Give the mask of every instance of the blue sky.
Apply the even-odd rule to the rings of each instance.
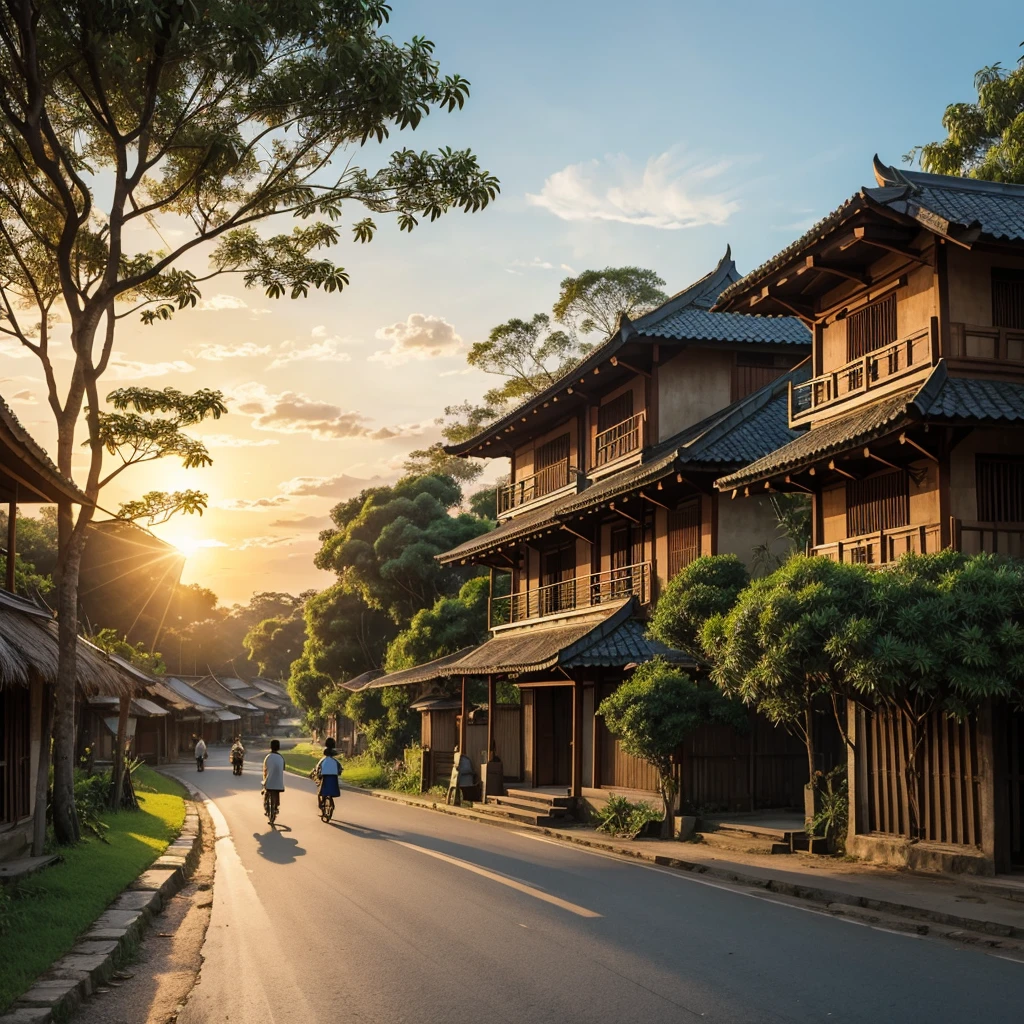
[[[405,236],[387,223],[369,247],[344,242],[333,255],[351,271],[352,285],[341,295],[275,303],[232,284],[208,288],[202,309],[158,328],[128,327],[119,342],[122,378],[185,387],[220,386],[231,398],[233,413],[204,432],[213,437],[214,470],[185,472],[166,465],[139,469],[106,504],[151,487],[203,487],[214,506],[201,521],[172,521],[163,533],[190,553],[185,576],[213,587],[226,601],[245,600],[253,591],[327,585],[310,561],[328,508],[366,480],[395,478],[405,452],[437,438],[433,420],[447,403],[480,396],[489,383],[482,373],[465,371],[464,350],[501,321],[549,310],[565,270],[631,264],[656,269],[673,292],[708,271],[730,242],[740,270],[752,270],[871,178],[871,155],[896,163],[914,145],[940,137],[944,104],[971,97],[973,71],[997,60],[1013,64],[1024,30],[1019,3],[989,2],[983,8],[949,3],[735,3],[728,5],[652,2],[394,0],[390,34],[402,40],[419,33],[434,40],[443,69],[470,78],[473,92],[465,111],[428,117],[420,131],[393,136],[394,147],[470,146],[503,184],[499,202],[478,215],[455,213]],[[5,360],[4,395],[45,444],[49,427],[28,360]],[[387,153],[371,145],[358,157],[371,167],[383,162]],[[344,217],[350,224],[364,215],[353,206]]]

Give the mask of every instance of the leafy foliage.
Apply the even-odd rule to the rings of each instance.
[[[749,575],[744,564],[735,554],[713,556],[701,556],[686,566],[668,582],[659,599],[649,627],[650,635],[668,646],[701,658],[705,655],[700,639],[701,630],[708,619],[717,614],[725,614],[731,609],[738,595],[749,581]]]
[[[620,794],[612,794],[604,805],[596,809],[593,816],[597,823],[595,830],[618,837],[633,840],[643,832],[651,822],[664,821],[664,816],[647,802],[643,801],[633,803]]]
[[[668,296],[661,290],[665,283],[654,271],[628,266],[619,268],[608,267],[601,271],[587,270],[577,276],[565,278],[561,283],[559,296],[554,305],[553,312],[556,321],[569,327],[574,335],[598,332],[607,337],[617,332],[621,315],[633,318],[654,308],[666,300]]]
[[[107,627],[100,630],[88,638],[96,646],[109,653],[115,654],[141,669],[155,675],[162,675],[166,673],[166,665],[161,654],[149,651],[143,642],[131,643],[114,629]]]
[[[31,598],[35,595],[45,595],[53,589],[54,583],[52,574],[56,566],[57,536],[56,508],[43,506],[38,520],[18,512],[16,524],[15,592],[22,596]],[[7,538],[8,515],[6,511],[0,511],[0,537]]]
[[[945,139],[914,148],[906,157],[908,163],[919,157],[923,170],[933,173],[968,176],[988,180],[1020,184],[1024,182],[1024,57],[1013,70],[1004,69],[999,62],[979,70],[974,79],[977,101],[952,103],[946,107],[942,120],[946,135]]]
[[[408,709],[413,697],[406,686],[356,691],[350,696],[346,704],[346,715],[358,724],[367,739],[367,753],[376,763],[389,764],[400,758],[402,750],[414,739],[414,715]]]
[[[288,678],[292,664],[302,653],[306,637],[305,621],[300,608],[290,616],[264,619],[245,634],[242,643],[251,662],[255,664],[260,676],[278,680]]]
[[[189,490],[171,492],[153,491],[147,492],[139,499],[134,499],[120,504],[116,517],[123,520],[135,522],[145,519],[150,526],[164,523],[176,513],[195,514],[202,515],[208,504],[208,497],[203,491]]]
[[[632,676],[601,702],[596,713],[604,717],[608,729],[619,738],[624,752],[650,763],[658,772],[666,811],[663,827],[663,838],[672,836],[673,802],[677,787],[673,769],[673,755],[688,735],[703,725],[713,723],[746,726],[746,715],[741,706],[714,688],[697,686],[689,676],[659,658],[638,667]]]

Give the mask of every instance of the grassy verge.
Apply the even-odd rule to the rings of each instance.
[[[383,768],[364,756],[359,756],[343,760],[343,782],[364,788],[387,788],[387,776]],[[292,750],[284,752],[287,769],[295,774],[307,776],[317,763],[322,755],[322,748],[309,743],[299,743]]]
[[[179,832],[185,816],[184,788],[178,783],[149,769],[140,768],[134,778],[155,792],[138,792],[140,811],[112,813],[104,818],[110,827],[106,834],[108,844],[91,837],[63,852],[63,861],[29,878],[10,891],[11,902],[0,923],[5,928],[0,936],[0,1013],[33,984],[35,978],[69,950],[75,942],[116,896],[160,855]]]

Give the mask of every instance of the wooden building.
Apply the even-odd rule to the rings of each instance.
[[[813,504],[813,552],[840,561],[883,567],[907,552],[961,551],[1024,555],[1024,187],[911,172],[885,166],[875,159],[875,186],[866,187],[760,268],[724,291],[717,310],[801,317],[814,331],[810,378],[789,388],[789,426],[810,428],[797,439],[717,481],[725,495],[761,495],[768,489],[809,493]],[[1014,709],[996,705],[962,726],[936,717],[929,728],[922,842],[908,842],[907,797],[903,779],[904,742],[893,723],[881,715],[850,711],[857,746],[850,758],[851,817],[848,850],[858,855],[912,866],[989,872],[1024,864],[1023,716]]]
[[[498,491],[497,528],[440,556],[442,563],[487,566],[492,572],[491,639],[443,665],[423,666],[418,678],[487,678],[515,682],[522,694],[522,785],[593,803],[619,791],[657,801],[658,782],[651,767],[626,756],[594,710],[634,666],[658,655],[694,670],[693,660],[646,638],[645,618],[665,583],[698,555],[733,552],[752,564],[757,548],[779,542],[778,521],[768,500],[721,502],[712,482],[729,467],[739,468],[795,437],[786,416],[788,389],[804,381],[811,335],[797,318],[769,318],[710,311],[722,291],[740,278],[729,251],[710,274],[635,321],[622,317],[618,330],[548,388],[496,420],[468,442],[447,449],[457,456],[510,459],[510,483]],[[746,774],[739,791],[715,768],[702,776],[726,807],[757,803]],[[782,785],[761,794],[761,806],[800,805],[800,789]],[[789,757],[787,736],[764,758]],[[703,805],[705,793],[691,780],[688,799]]]

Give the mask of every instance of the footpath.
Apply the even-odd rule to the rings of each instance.
[[[521,832],[530,832],[606,854],[627,858],[810,902],[831,913],[896,930],[951,939],[959,943],[1000,947],[1024,957],[1024,880],[967,876],[950,877],[920,874],[835,858],[802,853],[777,856],[735,849],[724,851],[703,842],[652,839],[620,840],[604,835],[585,825],[557,828],[510,821],[487,812],[486,805],[449,806],[435,797],[408,795],[386,790],[363,789],[342,784],[347,793],[357,793]]]

